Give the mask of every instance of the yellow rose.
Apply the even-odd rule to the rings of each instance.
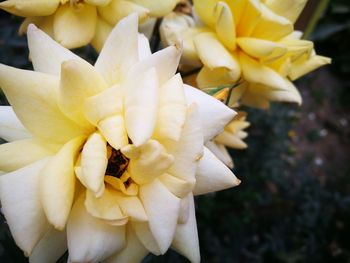
[[[214,87],[225,84],[233,84],[243,80],[246,82],[242,88],[234,90],[237,101],[247,105],[263,108],[269,107],[269,101],[288,101],[300,104],[302,100],[300,94],[291,81],[296,79],[321,66],[330,63],[330,59],[316,55],[311,41],[300,40],[300,34],[294,30],[294,24],[308,0],[265,0],[235,0],[231,1],[207,0],[194,0],[194,7],[195,11],[194,18],[181,14],[170,13],[164,20],[161,29],[163,43],[167,45],[183,39],[184,43],[184,56],[181,63],[201,68],[197,78],[197,83],[200,88]]]
[[[57,43],[33,25],[29,25],[27,35],[34,71],[21,70],[0,64],[0,84],[11,106],[0,106],[0,136],[10,142],[0,145],[0,171],[4,171],[0,178],[0,196],[3,212],[17,245],[30,257],[30,262],[54,262],[68,249],[70,262],[139,262],[150,252],[158,255],[163,254],[171,247],[194,262],[200,260],[193,196],[227,188],[237,185],[239,181],[229,169],[204,145],[221,132],[226,124],[235,116],[235,112],[214,98],[194,88],[183,84],[179,74],[175,75],[181,53],[180,46],[172,46],[151,55],[148,40],[137,32],[138,16],[133,14],[120,21],[110,34],[94,66],[91,65]]]
[[[50,0],[46,1],[40,0],[31,1],[23,0],[8,0],[0,3],[0,8],[15,15],[19,16],[26,17],[20,28],[20,33],[24,33],[30,23],[34,23],[62,45],[68,48],[75,48],[84,46],[90,43],[99,51],[100,51],[108,35],[116,23],[125,16],[134,12],[138,14],[140,21],[144,21],[149,17],[162,17],[173,10],[179,0],[96,0]]]

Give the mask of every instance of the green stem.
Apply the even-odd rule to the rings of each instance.
[[[315,12],[307,26],[303,35],[304,40],[305,39],[308,39],[310,35],[316,27],[317,23],[323,14],[329,3],[329,0],[320,0]]]

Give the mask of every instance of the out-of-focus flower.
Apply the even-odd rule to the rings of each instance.
[[[224,126],[235,116],[235,112],[214,98],[194,88],[183,84],[179,74],[175,75],[181,54],[180,46],[171,46],[152,55],[146,37],[137,33],[138,14],[132,14],[121,21],[109,36],[94,66],[86,62],[61,46],[33,25],[28,26],[28,43],[35,72],[0,65],[0,84],[11,106],[0,106],[0,137],[12,142],[0,145],[0,170],[6,172],[0,178],[0,196],[3,212],[17,245],[29,256],[30,262],[54,262],[69,248],[69,262],[139,262],[147,253],[163,254],[171,247],[194,262],[200,260],[193,196],[227,188],[237,185],[239,181],[227,167],[204,145],[223,130]]]
[[[207,142],[206,146],[223,162],[229,167],[233,168],[234,164],[232,159],[226,148],[227,147],[240,150],[245,149],[249,146],[243,141],[249,134],[244,130],[250,126],[250,123],[246,119],[247,115],[246,112],[240,111],[234,118],[224,129],[224,131],[217,136],[211,141]]]
[[[173,10],[179,0],[60,0],[38,1],[16,0],[7,0],[0,3],[0,8],[15,15],[26,17],[20,28],[20,33],[24,33],[30,23],[34,23],[62,45],[68,48],[77,48],[91,43],[99,52],[108,35],[116,23],[121,19],[129,14],[135,12],[139,15],[140,22],[146,22],[147,18],[152,17],[161,17],[167,14]]]
[[[300,94],[291,81],[296,79],[323,65],[330,63],[330,59],[315,54],[312,41],[300,40],[301,33],[294,31],[294,24],[308,0],[287,0],[283,1],[277,0],[236,0],[232,1],[208,0],[194,0],[194,18],[184,14],[172,13],[165,17],[161,29],[163,44],[168,45],[183,38],[184,43],[183,64],[201,68],[196,80],[199,87],[204,88],[213,87],[225,84],[234,84],[240,80],[244,80],[245,84],[233,92],[235,98],[244,104],[261,108],[267,108],[270,101],[286,101],[300,104],[302,100]]]

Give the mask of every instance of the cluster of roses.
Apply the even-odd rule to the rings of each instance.
[[[234,164],[225,146],[241,149],[247,147],[243,140],[248,134],[243,130],[249,126],[244,112],[236,112],[241,105],[263,108],[268,108],[271,101],[283,101],[301,103],[301,96],[291,81],[331,61],[327,58],[316,55],[312,42],[301,39],[301,33],[294,30],[294,24],[308,0],[196,0],[192,3],[178,0],[8,0],[0,3],[0,8],[16,15],[26,17],[20,28],[20,32],[27,32],[29,50],[34,72],[0,65],[0,86],[12,106],[0,106],[0,137],[9,142],[0,145],[0,196],[2,209],[15,241],[28,257],[30,262],[55,262],[68,250],[69,262],[139,262],[150,252],[156,255],[164,254],[170,247],[194,262],[200,262],[200,257],[193,196],[229,188],[240,183],[230,169]],[[67,49],[90,44],[101,54],[93,66]],[[152,33],[159,33],[164,48],[152,54],[149,42]]]

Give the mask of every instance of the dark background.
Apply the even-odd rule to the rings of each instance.
[[[202,262],[218,263],[239,262],[350,262],[350,84],[350,0],[332,0],[324,15],[311,36],[318,54],[332,57],[333,63],[314,72],[296,82],[304,100],[302,107],[284,104],[275,104],[267,111],[248,109],[248,118],[251,124],[247,141],[249,148],[243,151],[232,151],[235,164],[235,173],[242,180],[242,184],[236,188],[196,198],[197,220],[201,250]],[[17,36],[17,30],[21,20],[0,11],[0,62],[5,64],[22,68],[29,68],[26,38]],[[13,242],[4,218],[0,214],[0,262],[8,263],[28,262]],[[172,251],[161,257],[149,256],[143,262],[189,262]],[[90,47],[76,50],[79,54],[93,61],[96,55]],[[7,103],[4,97],[0,94],[1,104]],[[306,26],[299,22],[300,27]]]

